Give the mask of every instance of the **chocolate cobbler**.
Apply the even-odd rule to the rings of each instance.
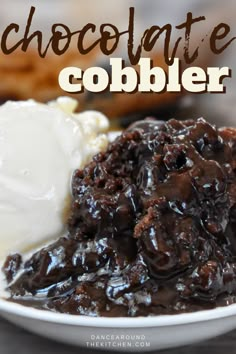
[[[39,308],[65,313],[93,316],[143,316],[187,312],[227,305],[236,302],[236,130],[229,128],[218,129],[208,123],[204,119],[181,121],[172,120],[165,122],[150,120],[141,121],[131,126],[111,143],[106,151],[95,156],[92,161],[82,170],[75,171],[72,181],[72,190],[73,198],[66,236],[37,252],[25,262],[20,254],[9,255],[3,267],[11,300]]]

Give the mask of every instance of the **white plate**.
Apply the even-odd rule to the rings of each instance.
[[[211,310],[202,311],[186,314],[147,317],[129,318],[95,318],[91,317],[62,314],[30,308],[19,304],[12,303],[0,298],[0,311],[2,316],[11,322],[37,334],[66,343],[91,348],[96,348],[129,352],[148,351],[185,345],[208,339],[236,328],[236,304]]]

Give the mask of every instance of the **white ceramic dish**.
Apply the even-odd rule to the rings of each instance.
[[[236,304],[226,307],[186,314],[175,315],[132,318],[94,318],[90,317],[69,315],[34,309],[0,299],[0,311],[2,316],[11,322],[37,334],[62,342],[85,347],[129,352],[147,351],[175,347],[190,344],[210,338],[219,335],[236,328]]]

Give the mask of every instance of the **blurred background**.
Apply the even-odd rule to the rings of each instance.
[[[127,29],[129,6],[135,6],[135,38],[140,40],[140,35],[148,26],[157,25],[161,26],[170,22],[174,27],[185,20],[187,12],[191,11],[195,17],[202,15],[206,16],[206,21],[193,26],[191,43],[196,43],[208,32],[220,22],[226,22],[231,28],[230,38],[236,35],[236,24],[234,19],[236,11],[236,2],[231,0],[220,1],[216,0],[132,0],[122,0],[115,2],[104,0],[97,1],[91,0],[50,0],[46,1],[10,0],[1,0],[0,27],[1,32],[13,21],[21,26],[18,34],[11,36],[12,40],[22,38],[19,33],[23,35],[30,7],[35,5],[36,9],[31,29],[43,31],[45,45],[49,38],[52,24],[61,22],[68,25],[72,31],[80,29],[89,22],[99,25],[106,22],[114,24],[121,30]],[[225,78],[226,94],[192,94],[184,93],[180,95],[167,93],[163,94],[110,94],[106,92],[102,94],[92,94],[86,93],[72,96],[80,101],[80,109],[97,109],[103,111],[111,118],[113,127],[125,126],[134,120],[151,115],[161,119],[166,119],[174,117],[181,119],[203,117],[217,124],[224,124],[235,125],[236,91],[236,80],[235,76],[236,68],[236,40],[224,53],[218,56],[214,56],[209,52],[207,44],[202,47],[197,65],[204,67],[209,66],[229,66],[232,70],[232,78]],[[44,60],[39,58],[34,48],[35,40],[26,54],[19,51],[7,56],[0,53],[0,98],[1,102],[11,99],[25,99],[32,98],[45,102],[65,93],[60,88],[57,81],[58,74],[63,67],[73,65],[85,68],[98,65],[107,68],[109,58],[102,56],[99,50],[95,50],[90,54],[82,56],[72,47],[67,53],[58,57],[50,53]],[[163,60],[163,42],[159,43],[151,54],[155,62],[164,67]],[[126,38],[123,38],[116,54],[112,55],[127,58]],[[174,29],[172,41],[180,34]]]

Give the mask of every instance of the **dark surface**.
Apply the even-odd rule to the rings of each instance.
[[[40,353],[48,354],[79,354],[101,353],[101,351],[97,351],[90,349],[69,346],[54,342],[38,336],[29,333],[9,323],[3,319],[0,319],[0,354],[42,354]],[[195,354],[199,353],[204,354],[224,354],[222,353],[232,354],[236,354],[236,330],[223,336],[215,338],[209,341],[196,344],[192,346],[156,352],[159,354]],[[107,354],[112,353],[107,350]]]

